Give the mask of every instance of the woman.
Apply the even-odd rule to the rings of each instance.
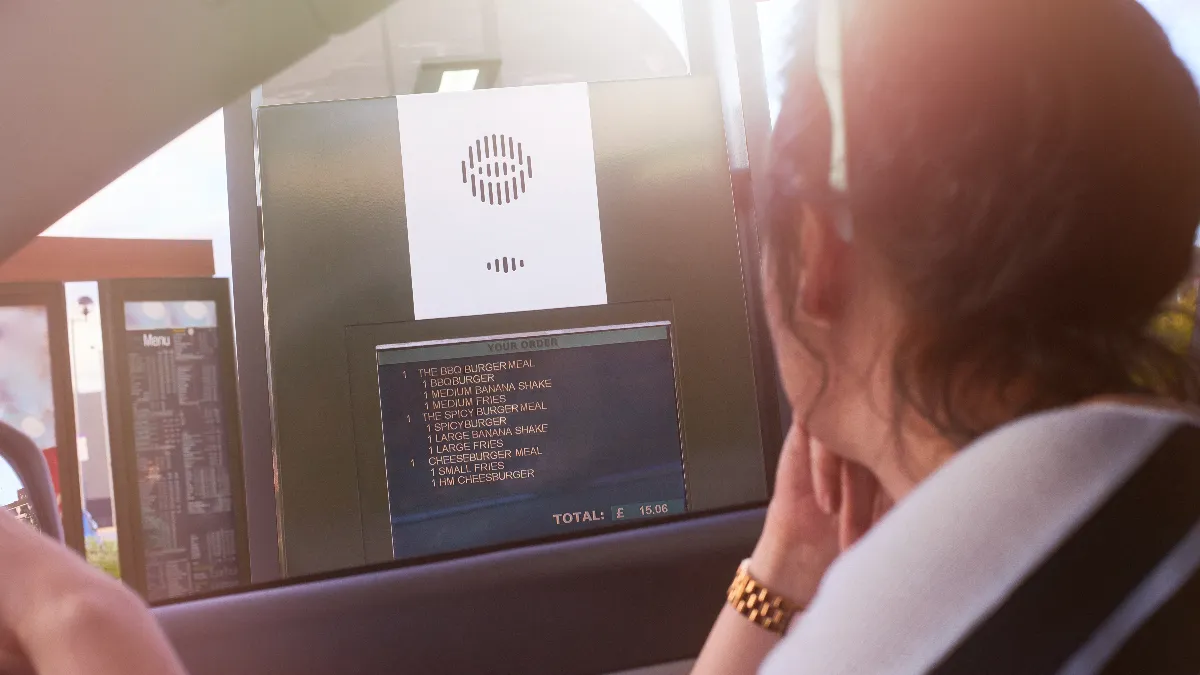
[[[1200,210],[1200,103],[1195,84],[1150,16],[1133,0],[813,0],[797,36],[797,54],[774,142],[774,200],[766,251],[767,302],[784,388],[795,413],[761,540],[741,570],[695,669],[696,673],[925,673],[1200,673],[1200,431],[1187,404],[1198,398],[1196,371],[1149,336],[1148,325],[1189,271]],[[877,494],[896,505],[872,526]]]

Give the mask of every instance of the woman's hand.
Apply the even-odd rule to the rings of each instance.
[[[863,468],[841,460],[810,439],[797,423],[793,425],[781,452],[773,497],[769,506],[763,532],[750,560],[750,573],[774,592],[801,606],[807,605],[812,599],[821,579],[837,556],[856,541],[870,527],[886,505],[881,498],[882,492],[873,476]],[[780,637],[747,620],[727,604],[722,610],[693,670],[693,675],[732,675],[755,672]]]
[[[883,494],[874,476],[861,466],[842,460],[828,451],[794,423],[781,450],[773,497],[768,508],[763,532],[751,558],[750,572],[769,587],[796,603],[807,604],[812,598],[822,577],[837,556],[856,542],[872,525],[881,511]]]
[[[6,513],[0,513],[0,672],[45,675],[85,674],[92,675],[183,675],[185,671],[142,601],[119,583],[89,565],[77,555]]]

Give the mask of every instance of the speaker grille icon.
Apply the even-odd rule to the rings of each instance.
[[[512,258],[501,258],[487,263],[487,269],[498,273],[502,272],[506,274],[510,272],[514,272],[519,268],[525,267],[525,261]]]
[[[462,180],[464,185],[470,184],[473,197],[477,197],[482,203],[499,206],[513,202],[526,192],[527,181],[533,178],[532,157],[525,153],[522,143],[517,142],[510,136],[493,134],[476,140],[468,149],[468,158],[462,161]]]

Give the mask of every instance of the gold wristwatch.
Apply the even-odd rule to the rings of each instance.
[[[740,614],[766,630],[782,635],[786,632],[788,626],[796,609],[791,602],[767,588],[752,576],[749,571],[749,561],[748,557],[739,566],[734,579],[728,591],[727,598],[730,605]]]

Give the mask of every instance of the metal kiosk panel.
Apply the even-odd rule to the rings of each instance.
[[[587,84],[582,114],[589,116],[587,164],[594,164],[594,178],[586,178],[577,157],[556,162],[550,149],[585,146],[576,135],[560,142],[517,124],[563,117],[529,114],[499,124],[443,125],[439,129],[461,129],[463,138],[438,153],[424,152],[420,131],[438,125],[410,123],[421,96],[262,107],[258,111],[264,267],[281,540],[285,575],[296,576],[355,567],[389,558],[387,501],[372,398],[372,338],[403,341],[445,332],[448,338],[630,323],[640,317],[590,318],[655,303],[671,322],[686,459],[689,509],[697,513],[761,502],[768,496],[758,401],[773,400],[775,381],[755,380],[744,277],[748,274],[740,254],[719,93],[712,79],[691,77]],[[517,307],[474,312],[461,309],[498,288],[519,288],[551,255],[532,246],[498,245],[485,258],[476,238],[461,237],[448,247],[431,246],[426,236],[466,221],[457,215],[471,206],[496,226],[491,232],[526,236],[521,218],[557,199],[562,216],[538,221],[574,227],[581,221],[583,187],[590,191],[599,221],[599,255],[542,287],[508,294],[512,304],[594,277],[601,256],[606,299],[525,311]],[[424,98],[491,121],[499,114],[497,89]],[[447,280],[470,279],[478,293],[438,294],[437,273]],[[525,144],[475,144],[494,128]],[[506,99],[546,96],[542,87],[505,89]],[[461,253],[467,267],[436,269],[443,256]],[[496,180],[496,154],[509,161]],[[387,324],[386,336],[360,327]],[[520,179],[533,173],[524,193]]]

